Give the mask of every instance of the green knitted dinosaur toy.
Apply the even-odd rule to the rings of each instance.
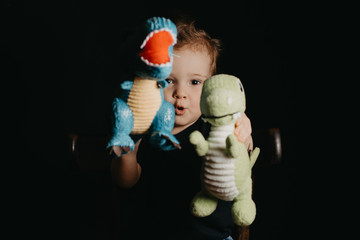
[[[242,226],[250,225],[254,220],[256,213],[255,203],[252,199],[252,187],[251,170],[260,152],[259,148],[255,148],[250,157],[244,144],[238,141],[234,134],[235,124],[237,120],[245,110],[245,94],[241,81],[232,75],[220,74],[211,77],[204,82],[201,98],[201,104],[202,118],[211,124],[211,129],[207,141],[199,131],[195,131],[190,134],[190,141],[195,147],[196,151],[199,156],[203,156],[203,160],[201,176],[202,183],[202,189],[194,198],[191,204],[191,210],[193,215],[200,217],[204,217],[209,215],[216,209],[218,200],[219,199],[226,201],[234,201],[232,208],[232,215],[235,224]]]

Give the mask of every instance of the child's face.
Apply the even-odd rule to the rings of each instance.
[[[201,116],[200,103],[200,98],[204,81],[211,76],[210,64],[211,62],[209,55],[204,51],[196,51],[185,47],[178,50],[174,50],[174,59],[172,72],[167,79],[169,86],[164,89],[164,96],[166,100],[174,105],[176,114],[173,134],[175,134],[189,126],[197,120]]]

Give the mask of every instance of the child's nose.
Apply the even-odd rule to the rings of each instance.
[[[186,93],[182,88],[178,88],[174,93],[174,98],[178,99],[182,99],[187,97],[186,94]]]

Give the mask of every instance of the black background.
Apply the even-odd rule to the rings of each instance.
[[[53,234],[67,231],[66,221],[58,218],[72,218],[72,212],[63,212],[63,203],[67,198],[67,172],[65,144],[67,133],[96,134],[106,134],[108,130],[108,116],[112,99],[118,86],[124,61],[119,53],[119,47],[126,38],[129,31],[140,22],[151,16],[170,16],[175,13],[183,13],[195,18],[198,26],[205,29],[211,36],[222,40],[223,51],[219,61],[218,72],[236,75],[242,80],[247,96],[247,115],[251,120],[253,129],[280,127],[283,144],[283,163],[274,167],[256,170],[256,188],[253,196],[257,204],[258,214],[251,231],[251,239],[294,239],[304,227],[299,219],[305,214],[299,202],[306,201],[299,192],[303,188],[298,180],[299,168],[300,163],[295,149],[299,129],[296,123],[296,110],[302,104],[298,98],[297,89],[302,87],[300,83],[301,69],[298,64],[299,55],[302,51],[302,26],[299,13],[301,6],[294,3],[290,4],[286,1],[227,1],[214,2],[204,1],[183,1],[175,2],[134,0],[129,2],[119,1],[7,1],[3,17],[5,41],[1,48],[2,56],[6,61],[5,70],[9,82],[15,85],[16,94],[11,99],[22,109],[14,114],[21,131],[20,137],[25,144],[26,161],[20,167],[25,173],[28,166],[35,170],[27,180],[32,187],[25,191],[29,205],[31,215],[39,215],[47,223],[41,228],[32,228],[30,232]]]

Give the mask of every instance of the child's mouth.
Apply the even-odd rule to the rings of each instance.
[[[177,106],[175,109],[176,116],[177,115],[183,115],[185,112],[185,108],[181,106]]]

